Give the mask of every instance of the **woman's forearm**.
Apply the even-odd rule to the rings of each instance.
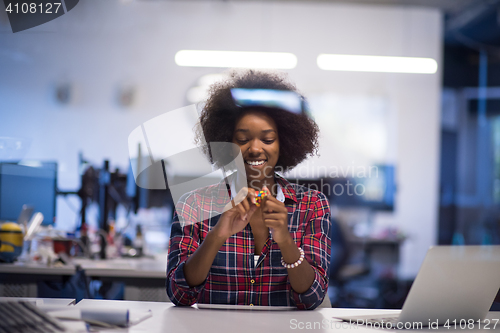
[[[198,286],[204,282],[209,272],[215,258],[221,246],[225,243],[226,239],[222,237],[218,237],[214,232],[209,232],[205,239],[194,253],[189,257],[184,266],[184,274],[186,281],[190,287]]]
[[[298,293],[304,293],[310,288],[314,281],[315,277],[315,273],[313,269],[306,259],[304,259],[301,264],[293,268],[287,269],[290,283],[293,290]],[[289,264],[294,263],[300,258],[300,252],[297,246],[291,237],[279,245],[284,261]]]

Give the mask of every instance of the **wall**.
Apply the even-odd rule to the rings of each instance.
[[[54,159],[60,162],[59,186],[63,189],[73,189],[79,186],[77,167],[79,150],[93,163],[99,165],[107,157],[114,166],[127,167],[127,136],[136,126],[157,115],[186,105],[185,92],[202,75],[215,71],[207,68],[184,68],[176,66],[173,59],[179,49],[197,49],[292,52],[300,59],[297,68],[289,71],[290,76],[304,93],[333,92],[337,94],[381,96],[390,100],[397,113],[397,148],[396,159],[398,190],[395,213],[377,215],[377,223],[383,225],[397,225],[411,236],[403,247],[401,273],[403,277],[414,277],[429,245],[435,243],[437,219],[437,187],[438,181],[440,72],[430,75],[334,72],[320,70],[315,64],[318,53],[335,53],[427,57],[435,58],[441,68],[442,16],[437,10],[419,8],[338,4],[318,4],[271,2],[198,2],[83,0],[68,14],[34,29],[14,34],[9,31],[5,17],[1,19],[0,36],[0,135],[32,138],[33,142],[27,157],[34,159]],[[118,106],[115,100],[117,86],[130,83],[138,87],[138,100],[131,109],[125,109]],[[69,106],[61,106],[54,101],[54,86],[61,82],[71,82],[75,88],[75,97]],[[66,203],[60,201],[58,212],[61,224],[72,224],[74,218]]]

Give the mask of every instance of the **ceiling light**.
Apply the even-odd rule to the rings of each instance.
[[[235,68],[233,67],[254,68],[285,69],[291,69],[296,67],[297,63],[297,58],[293,53],[263,52],[252,52],[230,51],[212,51],[190,50],[181,50],[176,53],[175,58],[176,64],[180,66],[201,67],[210,67]]]
[[[428,58],[404,57],[382,56],[352,55],[328,54],[320,54],[317,59],[317,63],[318,67],[324,70],[349,71],[372,72],[412,73],[432,74],[436,73],[438,65],[434,59]]]

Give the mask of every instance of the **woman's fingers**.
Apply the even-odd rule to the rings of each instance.
[[[244,219],[246,214],[255,207],[255,211],[257,209],[256,200],[259,192],[249,188],[243,188],[237,195],[235,199],[240,202],[235,207]],[[264,214],[279,213],[283,213],[287,211],[284,204],[269,194],[269,190],[265,187],[262,189],[268,194],[261,197],[260,207],[262,205],[262,213]],[[243,199],[241,198],[243,195],[247,196]]]
[[[288,228],[283,225],[282,225],[281,221],[273,219],[264,219],[263,222],[264,222],[263,224],[267,227],[274,230],[280,230],[284,228]]]
[[[275,226],[279,224],[279,220],[270,218],[265,218],[267,219],[263,219],[264,224],[269,227]]]
[[[253,205],[252,205],[247,213],[248,218],[249,220],[258,208],[257,206]]]
[[[268,201],[268,198],[269,197],[265,196],[261,198],[260,206],[263,208],[261,208],[262,212],[263,213],[269,209],[267,205]]]
[[[281,208],[282,208],[281,204],[278,200],[278,203],[273,202],[270,198],[266,197],[265,197],[262,204],[263,208],[262,210],[263,214],[267,213],[275,213],[280,212]]]
[[[256,193],[253,189],[249,189],[247,197],[253,205],[254,204],[256,203]]]
[[[244,187],[237,194],[234,199],[234,201],[244,205],[246,210],[250,209],[251,205],[255,204],[256,202],[256,197],[257,195],[254,190],[250,188]]]
[[[275,213],[281,212],[285,212],[286,208],[283,203],[271,197],[265,197],[263,201],[263,213],[270,213],[277,212]]]
[[[267,195],[271,196],[271,193],[267,186],[264,185],[262,189],[262,190],[266,192]]]
[[[234,200],[234,201],[238,203],[245,199],[247,197],[248,193],[249,192],[253,190],[246,188],[248,187],[242,187],[239,192],[235,195]]]
[[[245,199],[238,204],[235,208],[237,208],[237,209],[240,214],[241,218],[245,220],[245,219],[250,218],[257,208],[258,207],[251,203],[251,199],[250,197],[246,197]]]
[[[247,197],[238,205],[242,205],[243,206],[245,211],[248,211],[250,208],[250,204],[248,200],[248,197]]]
[[[264,213],[263,215],[263,219],[276,220],[282,219],[284,216],[284,214],[282,213]]]
[[[265,197],[267,202],[267,205],[275,207],[285,206],[286,205],[271,195],[269,195]]]
[[[246,214],[246,211],[243,205],[241,203],[239,204],[235,207],[238,211],[242,217]]]

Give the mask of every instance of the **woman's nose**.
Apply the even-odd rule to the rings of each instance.
[[[255,154],[260,154],[262,150],[262,147],[260,143],[260,140],[252,140],[250,144],[249,151],[250,153]]]

